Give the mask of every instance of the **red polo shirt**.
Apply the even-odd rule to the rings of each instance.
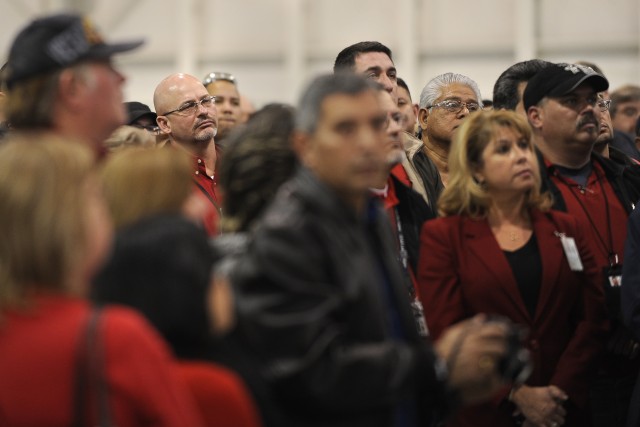
[[[218,224],[221,214],[221,203],[216,193],[217,181],[215,176],[207,175],[205,164],[203,159],[198,157],[194,157],[194,171],[193,176],[194,184],[194,189],[202,198],[206,200],[209,207],[203,215],[203,224],[209,236],[217,235]]]
[[[580,186],[570,178],[562,177],[557,170],[553,170],[551,178],[562,194],[568,211],[583,223],[588,233],[588,240],[599,268],[609,266],[609,253],[612,252],[618,255],[619,263],[622,264],[628,214],[615,193],[613,188],[607,179],[604,171],[599,163],[592,162],[593,168],[585,187]],[[609,220],[610,226],[607,222],[607,216]],[[546,161],[548,168],[550,163]]]

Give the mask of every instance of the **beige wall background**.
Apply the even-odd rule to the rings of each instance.
[[[603,69],[613,88],[629,83],[640,84],[640,0],[274,0],[0,0],[0,55],[4,60],[14,35],[32,18],[44,14],[69,10],[79,11],[90,16],[109,42],[141,37],[146,39],[146,45],[137,51],[119,56],[115,61],[128,78],[125,91],[126,100],[136,100],[151,104],[153,91],[157,83],[168,74],[179,71],[203,77],[210,71],[227,71],[237,76],[240,90],[259,106],[272,101],[295,103],[301,90],[309,79],[318,73],[331,71],[336,54],[347,45],[364,40],[377,40],[391,47],[400,76],[408,82],[415,101],[428,80],[438,74],[450,71],[465,74],[477,81],[485,98],[491,98],[493,85],[500,73],[514,62],[535,57],[558,62],[593,61]]]

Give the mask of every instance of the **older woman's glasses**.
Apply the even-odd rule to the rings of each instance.
[[[457,113],[461,112],[464,107],[471,113],[480,110],[481,106],[477,103],[473,102],[467,103],[461,101],[455,100],[445,100],[427,107],[428,109],[437,107],[442,108],[449,112],[458,114]]]
[[[200,105],[205,108],[210,108],[214,105],[216,97],[211,95],[203,97],[200,101],[190,101],[186,102],[176,109],[175,109],[160,115],[167,116],[174,113],[178,113],[188,115],[195,113],[198,109]]]

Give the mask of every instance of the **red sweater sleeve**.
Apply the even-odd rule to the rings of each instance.
[[[106,358],[109,389],[112,396],[120,396],[112,402],[116,420],[122,420],[119,425],[167,427],[203,426],[191,395],[175,368],[174,360],[165,344],[159,336],[143,318],[133,311],[123,308],[108,308],[102,322],[102,335],[106,340]]]
[[[178,362],[178,369],[187,386],[191,392],[202,415],[206,426],[217,427],[261,427],[262,423],[259,418],[258,411],[249,393],[240,378],[231,371],[212,363],[198,362]]]

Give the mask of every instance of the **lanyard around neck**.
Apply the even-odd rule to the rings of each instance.
[[[610,265],[614,265],[618,264],[618,255],[614,252],[613,236],[610,215],[608,198],[602,181],[603,177],[602,178],[595,167],[592,171],[596,176],[598,182],[604,199],[606,220],[609,241],[609,245],[608,247],[603,236],[600,232],[593,218],[579,196],[575,193],[574,188],[576,185],[570,183],[556,170],[556,176],[568,187],[569,191],[579,204],[584,213],[587,218],[601,245],[604,249],[608,256]],[[587,186],[579,186],[586,190]]]

